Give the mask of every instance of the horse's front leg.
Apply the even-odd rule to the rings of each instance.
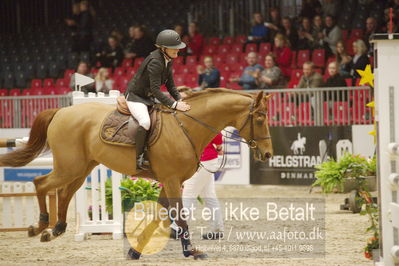
[[[181,211],[183,207],[181,191],[181,184],[178,180],[173,178],[164,183],[164,188],[169,202],[170,210],[170,215],[175,221],[178,226],[179,226],[178,235],[181,241],[183,250],[183,255],[186,257],[192,256],[196,259],[203,259],[207,258],[207,255],[199,250],[192,247],[187,223],[185,218],[185,214]]]

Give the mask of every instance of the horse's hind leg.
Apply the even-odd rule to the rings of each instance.
[[[73,196],[77,190],[81,187],[84,182],[86,178],[92,170],[99,163],[95,162],[92,162],[78,178],[73,179],[73,181],[69,184],[64,186],[57,190],[58,202],[58,218],[57,222],[55,226],[52,230],[48,229],[43,232],[41,236],[41,242],[47,242],[52,240],[61,235],[65,232],[67,225],[66,221],[67,215],[68,206]]]
[[[56,188],[63,185],[65,180],[61,178],[55,178],[55,173],[53,171],[48,174],[41,176],[39,176],[34,179],[34,183],[36,188],[36,192],[40,211],[40,217],[37,226],[33,225],[29,226],[28,231],[28,236],[32,237],[37,235],[47,228],[49,224],[49,215],[47,211],[46,200],[46,196],[48,191]]]

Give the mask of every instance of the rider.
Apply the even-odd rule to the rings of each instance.
[[[134,118],[138,121],[139,125],[135,138],[136,148],[136,156],[137,168],[147,170],[149,166],[149,162],[144,158],[145,142],[147,136],[147,132],[150,128],[150,120],[148,108],[155,104],[155,99],[165,106],[182,111],[186,111],[192,108],[188,104],[182,101],[174,83],[172,72],[172,60],[178,57],[179,49],[185,48],[186,44],[182,42],[178,33],[172,30],[163,30],[158,35],[156,39],[156,45],[157,49],[152,52],[143,62],[135,75],[129,83],[125,95],[129,110]],[[169,98],[159,89],[162,84],[165,84],[169,93],[175,100]]]

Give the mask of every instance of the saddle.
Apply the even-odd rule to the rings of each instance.
[[[135,144],[135,135],[139,126],[137,120],[133,118],[129,110],[125,99],[122,95],[117,98],[117,107],[114,111],[109,112],[103,121],[100,130],[100,139],[104,142],[108,144],[123,146],[128,146],[133,147]],[[162,122],[160,113],[155,106],[149,110],[151,125],[149,132],[148,139],[148,147],[154,144],[160,134]]]

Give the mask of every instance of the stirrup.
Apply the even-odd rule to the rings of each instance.
[[[150,169],[150,165],[149,161],[145,159],[144,153],[143,153],[139,155],[136,161],[136,167],[139,169],[144,170],[148,170]]]

